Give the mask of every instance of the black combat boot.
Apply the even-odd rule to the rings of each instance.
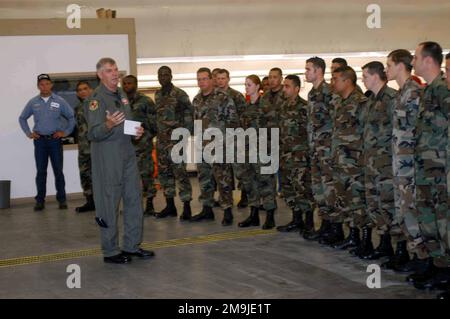
[[[379,259],[383,257],[391,257],[394,255],[394,251],[392,246],[390,234],[386,233],[380,236],[380,242],[378,246],[374,251],[372,254],[368,255],[363,259],[375,260]]]
[[[177,210],[174,203],[174,198],[166,198],[166,207],[159,213],[155,213],[155,217],[158,218],[165,218],[170,216],[172,217],[176,217],[177,215]]]
[[[250,216],[246,219],[238,224],[238,227],[242,227],[243,228],[253,226],[258,226],[260,225],[259,212],[258,208],[253,206],[251,206],[251,209]]]
[[[144,212],[144,216],[154,216],[155,214],[155,212],[153,204],[153,197],[147,197],[146,204],[146,208]]]
[[[323,237],[321,241],[319,241],[321,244],[326,245],[332,246],[333,245],[344,240],[343,224],[341,223],[331,223],[330,230],[327,237]]]
[[[278,226],[277,229],[278,231],[283,232],[303,231],[305,226],[302,217],[302,211],[298,210],[293,210],[293,217],[292,221],[287,224],[282,226]]]
[[[395,269],[395,268],[405,264],[410,261],[409,252],[408,254],[407,246],[407,242],[408,241],[404,240],[402,241],[398,241],[397,244],[395,253],[388,261],[381,264],[381,267],[385,269]]]
[[[362,236],[361,243],[358,247],[358,249],[357,256],[362,259],[367,259],[367,256],[373,255],[374,249],[372,241],[372,228],[366,226],[362,228]]]
[[[190,221],[192,222],[196,222],[204,220],[214,220],[214,213],[211,207],[207,206],[203,206],[202,211],[198,214],[194,216],[191,217]]]
[[[241,196],[240,200],[237,205],[238,208],[246,208],[248,205],[248,199],[246,191],[243,188],[241,191]]]
[[[315,231],[313,227],[311,231],[306,231],[303,233],[303,237],[304,239],[313,241],[318,240],[323,236],[330,231],[330,222],[327,220],[322,219],[321,225],[319,229],[320,230]]]
[[[426,263],[426,260],[422,260],[417,257],[417,254],[413,254],[413,258],[409,261],[406,263],[402,265],[396,265],[393,270],[396,272],[403,273],[411,273],[420,271],[420,269],[424,267]]]
[[[423,260],[422,261],[421,265],[414,273],[407,276],[406,279],[407,282],[412,284],[415,282],[423,282],[432,278],[435,274],[437,270],[437,267],[435,267],[433,262],[433,258],[430,257]]]
[[[93,197],[93,195],[88,195],[86,198],[87,202],[82,206],[78,207],[76,207],[76,211],[77,213],[81,213],[90,211],[94,211],[95,209],[95,205]]]
[[[187,201],[183,203],[183,211],[181,217],[180,215],[180,220],[190,220],[192,216],[191,206],[190,205],[190,201]]]
[[[274,214],[275,210],[273,209],[266,211],[266,218],[265,222],[262,227],[262,229],[266,230],[271,229],[274,227],[275,227]]]
[[[314,220],[313,216],[314,212],[312,210],[305,212],[305,225],[304,229],[299,231],[300,236],[301,236],[305,234],[309,234],[315,232],[314,225]]]
[[[345,250],[349,248],[353,248],[359,246],[361,241],[360,238],[360,233],[359,228],[355,227],[350,227],[350,231],[348,237],[342,241],[334,245],[333,244],[333,248],[338,249]]]
[[[232,224],[233,220],[232,208],[231,207],[224,209],[224,214],[222,222],[222,226],[228,226]]]

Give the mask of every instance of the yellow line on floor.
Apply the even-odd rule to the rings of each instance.
[[[164,248],[207,243],[251,237],[262,235],[274,234],[276,230],[269,230],[253,229],[255,230],[250,230],[229,232],[183,238],[166,240],[153,242],[145,242],[140,246],[145,249],[159,249]],[[6,259],[0,259],[0,268],[13,267],[32,264],[45,263],[71,259],[75,259],[84,257],[101,255],[101,248],[93,248],[81,250],[34,256],[29,256]]]

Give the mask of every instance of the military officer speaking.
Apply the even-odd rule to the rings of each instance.
[[[140,249],[143,231],[143,214],[139,172],[134,148],[131,136],[124,133],[124,127],[126,119],[131,119],[131,112],[128,100],[122,90],[118,88],[119,78],[118,68],[115,61],[110,58],[101,58],[97,64],[97,74],[101,82],[85,105],[85,112],[88,125],[88,137],[91,142],[92,175],[93,189],[96,211],[96,220],[101,229],[101,244],[105,262],[121,264],[130,262],[133,255],[144,259],[154,256],[153,252]],[[123,239],[123,251],[119,249],[118,230],[119,205],[121,198],[123,202],[124,232]],[[136,134],[135,139],[141,138],[144,133],[143,127],[136,127]]]

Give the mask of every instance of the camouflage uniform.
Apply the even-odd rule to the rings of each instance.
[[[239,121],[236,108],[232,99],[224,92],[218,89],[214,89],[209,95],[203,96],[201,92],[195,96],[193,100],[194,112],[194,118],[197,120],[202,120],[202,128],[204,132],[208,128],[216,128],[220,129],[224,137],[224,145],[226,137],[226,128],[235,128],[239,126]],[[224,163],[215,163],[211,164],[204,161],[197,164],[201,194],[200,197],[203,206],[214,207],[214,186],[213,177],[215,180],[219,190],[221,206],[225,209],[232,207],[233,203],[232,191],[233,189],[233,178],[230,164],[225,163],[226,158],[224,153],[223,159]],[[203,140],[203,148],[211,141]]]
[[[276,184],[276,174],[261,174],[261,163],[249,163],[247,160],[245,164],[237,164],[234,170],[241,182],[247,194],[249,206],[258,208],[262,199],[263,208],[267,211],[276,209],[276,194],[275,190]],[[260,98],[254,103],[248,102],[244,110],[240,116],[242,129],[254,128],[258,132],[259,128],[263,128],[261,120],[263,114],[260,105]],[[248,159],[249,147],[246,143],[246,153]]]
[[[156,132],[156,126],[155,105],[151,98],[138,92],[133,97],[129,98],[130,106],[133,120],[141,122],[144,129],[144,135],[138,140],[133,139],[133,144],[135,147],[139,170],[142,182],[142,196],[153,198],[156,194],[156,189],[154,185],[153,174],[154,170],[152,154],[153,146],[153,138]]]
[[[363,138],[364,144],[365,189],[368,218],[363,223],[370,223],[372,227],[376,227],[380,234],[388,233],[391,228],[395,208],[394,204],[392,158],[392,115],[395,104],[397,92],[386,85],[376,95],[371,94],[364,118],[365,125]]]
[[[92,187],[91,161],[90,148],[90,142],[87,137],[88,128],[86,119],[84,113],[84,103],[80,102],[75,108],[75,117],[77,122],[78,144],[78,160],[80,175],[81,186],[82,186],[84,196],[87,198],[90,196],[93,196]]]
[[[447,264],[446,257],[446,248],[442,240],[447,236],[448,213],[447,178],[447,165],[448,115],[449,106],[446,100],[449,94],[447,85],[440,75],[424,88],[423,98],[419,108],[419,113],[417,123],[417,145],[415,151],[416,201],[419,227],[423,241],[429,255],[433,257],[436,265],[443,263]]]
[[[366,107],[367,99],[362,93],[355,89],[346,99],[335,97],[333,101],[335,108],[335,112],[332,139],[333,186],[332,191],[327,198],[328,207],[334,207],[334,209],[329,215],[329,219],[331,223],[337,223],[350,222],[350,227],[363,227],[365,220],[365,201],[363,157],[363,140],[362,140],[364,128],[363,115]]]
[[[399,241],[404,237],[411,241],[420,236],[417,219],[415,201],[416,191],[414,165],[414,150],[416,146],[416,129],[417,119],[422,90],[419,84],[410,78],[404,83],[404,86],[399,90],[393,112],[393,137],[392,141],[394,186],[395,212],[394,224],[398,226],[401,231],[396,233],[397,227],[394,228],[390,231],[393,236],[400,237]]]
[[[179,193],[180,199],[184,202],[188,202],[192,200],[192,187],[186,169],[186,163],[173,163],[171,156],[172,147],[179,141],[171,141],[171,135],[173,130],[182,127],[188,129],[193,135],[193,108],[186,93],[182,90],[172,85],[168,91],[158,90],[155,95],[156,106],[157,128],[158,171],[159,175],[158,179],[163,187],[165,198],[173,198],[176,193],[176,184],[175,180],[178,180],[179,186]]]
[[[307,131],[307,102],[297,95],[294,102],[285,101],[280,108],[279,116],[280,138],[280,162],[282,190],[285,200],[291,209],[305,213],[310,212],[312,208],[311,169],[310,168],[309,149]]]
[[[314,200],[319,209],[319,216],[326,219],[332,208],[328,207],[325,200],[327,196],[330,196],[333,176],[331,162],[331,139],[333,128],[333,120],[334,108],[331,102],[332,96],[330,85],[324,81],[316,88],[312,88],[308,95],[308,139],[310,148],[312,189]]]
[[[239,117],[241,116],[245,109],[247,103],[245,98],[243,94],[236,90],[230,87],[227,88],[226,92],[232,99],[236,107],[237,112]]]

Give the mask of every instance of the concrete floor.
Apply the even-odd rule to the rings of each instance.
[[[174,244],[155,249],[156,258],[145,261],[136,259],[129,265],[104,264],[100,255],[32,264],[24,260],[18,265],[0,268],[0,298],[370,298],[434,298],[435,293],[418,291],[404,282],[404,276],[388,271],[381,271],[381,289],[369,289],[366,285],[368,262],[353,258],[347,252],[337,251],[303,240],[296,234],[286,234],[271,232],[234,239],[205,240],[202,244],[194,241],[198,236],[246,231],[238,228],[236,223],[247,216],[247,210],[238,210],[235,206],[235,224],[229,227],[221,227],[222,210],[216,209],[216,221],[197,224],[183,223],[174,218],[160,220],[145,218],[144,242],[150,244],[171,239],[181,239]],[[73,196],[67,211],[59,211],[55,202],[49,201],[44,212],[34,213],[32,203],[14,205],[12,209],[0,210],[0,263],[6,259],[59,253],[99,247],[99,232],[92,213],[76,214],[74,208],[84,202],[79,196]],[[78,264],[81,268],[81,289],[69,289],[66,285],[67,276],[66,267],[70,264]],[[278,225],[288,222],[292,215],[280,198],[276,220]],[[155,204],[157,211],[164,207],[163,193],[159,191]],[[200,203],[195,199],[192,204],[194,214],[200,210]],[[198,196],[197,180],[193,178],[195,192],[194,199]],[[182,203],[176,202],[180,211]]]

